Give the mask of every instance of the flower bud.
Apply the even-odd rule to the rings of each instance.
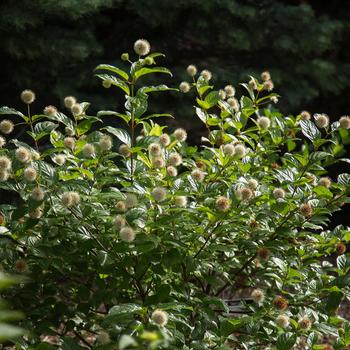
[[[131,153],[128,145],[124,144],[123,144],[121,145],[120,145],[118,150],[121,155],[125,157],[130,157]]]
[[[173,166],[179,166],[182,162],[182,158],[180,154],[174,152],[170,154],[168,160],[170,165],[171,164]]]
[[[332,184],[332,182],[330,178],[328,177],[321,177],[318,182],[319,185],[322,186],[327,187],[325,188],[330,188]]]
[[[53,160],[56,164],[61,165],[63,165],[65,163],[66,159],[67,158],[63,155],[59,154],[60,155],[55,155],[53,158]]]
[[[276,318],[276,322],[280,327],[285,328],[287,328],[289,326],[290,322],[290,320],[288,316],[283,314],[281,314]]]
[[[115,206],[118,211],[121,212],[125,212],[127,208],[126,209],[126,205],[124,201],[118,201]]]
[[[223,150],[224,154],[228,155],[229,156],[233,156],[235,153],[235,147],[231,144],[227,144],[223,146]]]
[[[160,156],[162,153],[161,146],[157,143],[151,143],[148,148],[149,152],[151,156]]]
[[[150,160],[152,160],[152,164],[154,168],[158,169],[166,167],[165,166],[165,161],[163,157],[157,156],[159,157],[155,157]]]
[[[306,316],[304,316],[298,320],[298,324],[301,329],[305,330],[309,330],[311,327],[312,323],[310,319]]]
[[[212,73],[208,70],[204,70],[199,74],[207,81],[211,80],[212,77]]]
[[[283,198],[285,197],[285,193],[284,189],[280,188],[275,188],[273,192],[273,194],[274,198],[279,199]]]
[[[342,255],[346,252],[347,248],[345,244],[343,243],[338,243],[336,246],[336,252],[338,255]]]
[[[124,217],[120,215],[117,215],[114,221],[114,226],[119,229],[120,229],[126,225],[126,221]]]
[[[248,187],[252,190],[256,190],[256,189],[258,186],[258,182],[257,180],[252,178],[253,179],[249,179],[248,182]]]
[[[71,108],[71,112],[74,114],[72,115],[79,116],[83,113],[83,110],[80,104],[79,103],[75,103]]]
[[[178,173],[176,168],[173,166],[168,166],[166,170],[167,170],[167,174],[172,177],[176,177]]]
[[[111,137],[107,135],[102,135],[99,141],[99,145],[102,151],[110,151],[113,146],[112,138]]]
[[[299,209],[301,214],[305,217],[310,217],[313,213],[313,209],[309,203],[303,203],[300,207]]]
[[[6,139],[4,137],[0,136],[0,148],[2,148],[6,143]]]
[[[270,119],[266,117],[259,117],[257,120],[258,126],[262,129],[266,129],[270,127],[271,123]]]
[[[75,139],[72,137],[66,137],[64,140],[64,144],[66,148],[73,150],[75,147]]]
[[[272,80],[266,80],[268,81],[264,81],[263,86],[264,84],[264,89],[270,92],[271,91],[274,89],[274,85]]]
[[[311,119],[311,115],[308,111],[304,110],[300,112],[300,116],[302,120],[309,120]]]
[[[130,60],[129,59],[129,54],[127,53],[122,53],[121,58],[121,60],[126,61]]]
[[[236,156],[240,158],[244,157],[246,153],[246,149],[244,145],[240,144],[236,144],[238,145],[235,145],[235,152],[234,152]]]
[[[234,97],[229,97],[231,98],[228,98],[227,102],[230,106],[232,108],[237,112],[239,109],[239,104],[238,100]]]
[[[284,297],[280,296],[276,296],[273,301],[273,305],[279,310],[282,311],[288,308],[288,302]]]

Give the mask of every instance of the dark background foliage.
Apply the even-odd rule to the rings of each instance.
[[[75,95],[81,101],[92,101],[92,110],[105,109],[122,110],[115,89],[104,90],[97,79],[93,79],[93,69],[99,63],[123,64],[119,58],[122,52],[132,53],[132,43],[140,37],[151,41],[152,50],[167,53],[166,65],[171,68],[176,78],[169,79],[169,85],[176,86],[183,79],[187,79],[184,68],[193,62],[200,69],[210,69],[214,74],[215,84],[218,88],[230,82],[237,87],[239,82],[246,81],[249,75],[257,76],[266,68],[271,72],[277,91],[281,96],[280,107],[283,112],[296,114],[305,108],[313,112],[326,112],[334,120],[349,112],[348,93],[350,82],[350,2],[345,0],[320,1],[314,0],[291,0],[287,1],[267,0],[160,0],[21,0],[2,0],[0,4],[0,61],[1,67],[0,104],[22,108],[18,94],[25,88],[30,88],[37,92],[39,101],[32,106],[37,114],[47,103],[62,107],[62,96]],[[194,115],[191,104],[186,97],[169,93],[167,97],[155,98],[156,111],[173,113],[179,123],[190,129],[192,141],[198,141],[202,128]]]

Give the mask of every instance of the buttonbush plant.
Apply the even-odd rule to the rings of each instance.
[[[346,251],[350,236],[350,230],[342,226],[329,229],[331,215],[349,201],[350,174],[343,173],[334,179],[327,178],[327,167],[339,162],[348,162],[342,141],[349,135],[350,119],[345,115],[332,124],[326,114],[311,115],[305,111],[296,116],[282,114],[275,108],[278,98],[268,71],[242,84],[247,94],[238,99],[232,85],[216,90],[212,84],[210,71],[204,69],[199,75],[194,65],[188,66],[189,81],[179,84],[179,91],[195,97],[194,116],[200,119],[207,134],[200,145],[188,145],[186,129],[173,130],[157,120],[173,117],[168,113],[148,114],[148,97],[155,93],[179,93],[165,85],[142,86],[143,77],[150,74],[172,74],[169,70],[156,64],[164,58],[162,53],[150,53],[150,43],[139,39],[133,47],[138,57],[133,62],[126,52],[121,58],[130,64],[129,72],[104,63],[96,68],[96,77],[102,80],[103,87],[115,89],[125,95],[125,110],[101,111],[94,115],[88,113],[89,104],[69,95],[64,100],[68,113],[59,112],[54,106],[47,106],[42,114],[31,115],[31,107],[36,95],[30,90],[22,91],[21,98],[27,108],[22,112],[6,107],[1,108],[0,186],[4,193],[16,194],[16,202],[1,203],[1,258],[4,271],[22,273],[28,281],[4,293],[15,308],[24,312],[26,316],[21,325],[27,332],[24,338],[15,340],[17,349],[190,349],[301,349],[346,349],[350,344],[350,324],[337,313],[340,303],[349,296],[350,258]],[[18,128],[25,128],[30,142],[11,138],[11,133]],[[126,124],[120,128],[109,125],[112,119]],[[11,118],[22,119],[15,126]]]

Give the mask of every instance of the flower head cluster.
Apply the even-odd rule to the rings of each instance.
[[[0,122],[0,131],[4,134],[10,134],[14,129],[14,125],[12,121],[5,119]]]
[[[27,89],[23,91],[22,91],[20,96],[22,101],[26,104],[28,104],[28,105],[34,102],[35,98],[36,98],[35,93],[31,90]]]
[[[166,325],[168,322],[168,315],[165,311],[161,310],[154,310],[151,316],[153,322],[154,322],[158,325],[162,327]]]
[[[251,294],[251,296],[254,302],[258,304],[260,304],[264,301],[265,297],[265,296],[264,292],[260,289],[254,289]]]
[[[61,202],[64,207],[70,208],[79,204],[80,202],[80,194],[74,191],[64,192],[61,198]]]
[[[134,44],[134,50],[136,54],[140,56],[144,56],[148,54],[150,51],[150,44],[147,40],[143,39],[138,39]]]
[[[327,128],[329,125],[330,120],[328,116],[329,115],[323,114],[314,114],[315,124],[320,128]]]

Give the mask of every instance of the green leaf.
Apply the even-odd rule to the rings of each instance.
[[[101,119],[95,117],[91,117],[88,119],[84,120],[77,125],[76,128],[76,132],[78,136],[80,136],[84,134],[90,130],[93,123],[98,122],[96,121],[101,121]]]
[[[134,74],[136,80],[142,76],[149,74],[156,73],[161,73],[168,74],[172,77],[172,73],[167,68],[163,67],[156,67],[152,68],[144,67],[135,72],[135,76]]]
[[[309,120],[303,120],[299,122],[302,130],[303,135],[305,136],[312,141],[316,140],[321,138],[321,133],[313,122]]]
[[[200,120],[205,124],[207,123],[208,116],[209,115],[200,108],[196,107],[195,106],[196,113]]]
[[[338,269],[345,271],[347,264],[347,259],[346,255],[341,255],[337,257],[337,265]]]
[[[152,114],[148,116],[141,118],[143,120],[153,119],[155,118],[166,117],[175,118],[170,114],[165,113],[163,114]]]
[[[328,312],[332,312],[336,311],[340,304],[343,298],[343,293],[341,292],[335,291],[331,293],[327,299],[326,303],[325,308]]]
[[[0,107],[0,115],[17,115],[23,117],[24,115],[20,112],[12,108],[6,107],[8,106],[2,106],[4,107]]]
[[[95,74],[95,76],[96,76],[104,81],[107,80],[111,82],[111,84],[118,87],[122,90],[128,95],[130,95],[130,91],[129,87],[127,83],[119,79],[114,76],[105,74]]]
[[[119,350],[123,350],[131,346],[133,347],[137,346],[137,343],[135,339],[128,335],[122,335],[119,341],[119,345],[118,348]]]
[[[219,92],[217,91],[213,91],[209,93],[208,93],[205,98],[204,101],[209,105],[209,109],[210,108],[216,105],[220,99]]]
[[[99,111],[97,114],[98,117],[103,116],[113,116],[113,115],[118,117],[125,121],[128,124],[131,119],[131,117],[129,115],[123,114],[116,112],[112,111],[102,110],[103,111]]]
[[[350,174],[346,173],[344,173],[339,175],[338,174],[337,181],[338,183],[344,185],[348,186],[350,183]]]
[[[179,90],[175,88],[170,88],[167,86],[163,84],[164,85],[152,86],[148,86],[142,87],[138,90],[137,94],[142,93],[140,94],[144,94],[152,92],[167,91],[172,91],[170,90],[177,91]]]
[[[277,339],[276,346],[276,350],[291,350],[296,341],[297,337],[297,335],[290,332],[285,333],[281,334],[280,334]]]
[[[126,144],[131,147],[131,138],[127,131],[126,131],[123,129],[116,128],[109,126],[108,126],[104,128],[103,129],[115,136],[122,142]]]
[[[128,80],[129,78],[128,74],[122,70],[114,66],[106,64],[100,64],[94,69],[97,70],[106,70],[117,74],[123,78],[123,79]]]
[[[3,323],[0,323],[0,343],[1,343],[7,340],[15,338],[21,336],[24,332],[22,329],[14,326]]]

